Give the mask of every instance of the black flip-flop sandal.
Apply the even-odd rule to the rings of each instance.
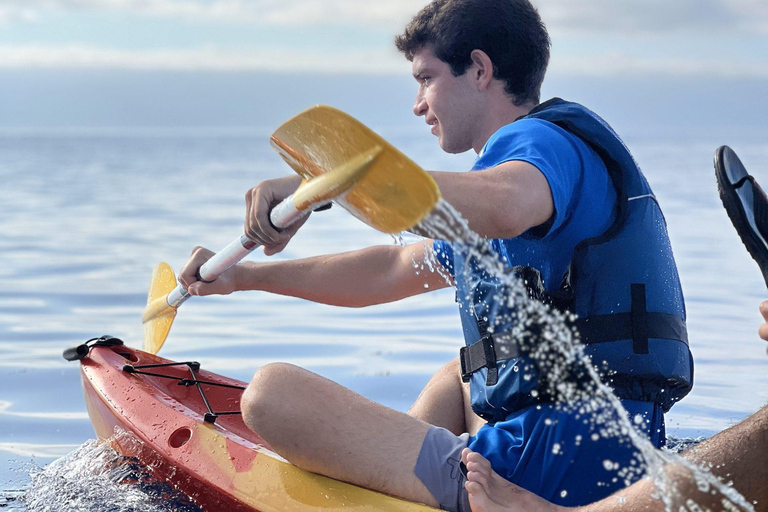
[[[720,196],[726,211],[750,255],[758,264],[768,287],[768,197],[752,176],[748,174],[744,166],[734,151],[729,146],[723,146],[717,149],[715,156],[715,171]]]

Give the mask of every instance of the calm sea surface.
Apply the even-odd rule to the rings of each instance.
[[[267,144],[270,128],[235,131],[126,131],[59,133],[0,132],[0,491],[0,506],[24,507],[7,501],[11,491],[30,485],[30,472],[75,449],[94,436],[83,402],[78,365],[61,359],[62,350],[95,336],[110,334],[138,347],[143,339],[141,321],[151,269],[156,262],[167,261],[178,271],[196,244],[218,250],[241,233],[244,192],[263,179],[281,176],[289,171]],[[768,356],[756,333],[760,318],[756,305],[768,295],[760,274],[733,230],[717,195],[711,157],[718,144],[730,144],[757,178],[768,185],[768,132],[714,133],[694,127],[687,134],[625,134],[626,141],[642,166],[664,209],[687,300],[689,336],[696,363],[695,390],[667,416],[668,432],[676,437],[708,436],[730,426],[768,401]],[[256,292],[190,300],[180,311],[161,354],[172,359],[198,359],[204,367],[245,381],[263,364],[281,360],[304,366],[400,411],[408,407],[435,370],[455,356],[462,343],[458,317],[450,289],[392,304],[362,309],[342,309]],[[314,216],[278,258],[291,259],[394,242],[391,237],[375,232],[338,208]],[[472,155],[453,157],[440,154],[433,141],[389,127],[379,131],[425,168],[464,170],[471,165]]]

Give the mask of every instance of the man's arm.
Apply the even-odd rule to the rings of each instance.
[[[443,198],[461,213],[473,231],[488,238],[514,238],[531,228],[546,223],[554,213],[552,193],[547,180],[541,171],[531,164],[521,161],[510,161],[485,170],[458,173],[434,171],[430,173],[437,183]],[[266,180],[246,193],[246,211],[245,232],[248,237],[264,246],[265,254],[270,255],[281,251],[303,223],[305,219],[285,230],[277,231],[269,224],[268,215],[272,208],[296,189],[301,181],[296,175],[273,180]]]
[[[234,291],[256,290],[297,297],[321,303],[349,307],[360,307],[389,302],[448,286],[447,280],[438,273],[426,270],[417,275],[415,265],[419,266],[424,262],[430,241],[402,246],[376,246],[356,251],[295,260],[259,263],[251,262],[240,263],[221,275],[212,283],[198,282],[195,275],[200,266],[212,256],[212,251],[197,247],[178,277],[192,295],[228,294]]]
[[[444,199],[460,212],[468,222],[471,229],[482,236],[490,238],[514,238],[531,228],[546,223],[554,213],[552,194],[547,180],[541,171],[529,163],[521,161],[510,161],[485,170],[459,173],[437,172],[430,173],[437,183]]]

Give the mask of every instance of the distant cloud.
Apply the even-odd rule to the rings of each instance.
[[[360,0],[0,0],[0,22],[37,19],[55,11],[119,11],[148,16],[197,20],[210,20],[260,24],[290,25],[343,24],[377,24],[397,30],[427,2],[423,0],[392,0],[377,2],[368,2]],[[768,34],[768,3],[764,0],[593,0],[587,2],[574,2],[570,0],[533,0],[552,32],[620,33],[625,34],[662,33],[685,31],[717,31]]]
[[[587,2],[574,2],[570,0],[533,0],[542,17],[552,31],[576,33],[589,33],[645,34],[679,32],[700,32],[714,34],[725,32],[746,32],[756,34],[768,34],[768,3],[764,0],[591,0]]]
[[[757,64],[749,60],[727,60],[712,58],[670,57],[648,58],[616,52],[604,55],[576,58],[570,57],[563,59],[553,58],[548,71],[548,75],[609,77],[616,76],[647,76],[652,75],[674,77],[716,77],[755,78],[768,78],[768,62]]]
[[[382,23],[402,25],[422,6],[413,0],[393,0],[371,3],[358,0],[205,0],[201,1],[183,0],[23,0],[0,0],[0,21],[30,20],[55,11],[119,11],[148,16],[197,20],[208,20],[244,23],[285,25]]]
[[[156,70],[259,71],[297,71],[351,73],[406,74],[410,72],[410,64],[393,50],[360,50],[348,49],[343,51],[270,49],[231,51],[211,47],[195,49],[129,50],[106,49],[80,45],[58,46],[0,46],[0,69],[25,68],[81,68]],[[639,57],[618,52],[603,55],[575,58],[553,58],[549,74],[565,76],[588,76],[645,75],[654,74],[662,76],[723,76],[768,78],[768,63],[757,64],[747,61],[664,57],[660,58]]]
[[[0,0],[0,24],[35,22],[56,24],[62,12],[74,17],[79,13],[115,13],[127,28],[139,18],[153,18],[151,26],[189,21],[195,30],[209,20],[221,24],[196,48],[165,48],[169,41],[158,38],[153,48],[152,36],[141,40],[142,49],[135,49],[137,37],[113,38],[99,30],[89,34],[89,45],[76,44],[78,34],[52,31],[55,35],[44,44],[27,39],[16,30],[14,44],[0,36],[0,68],[22,67],[229,70],[300,70],[329,72],[402,73],[408,64],[396,53],[390,40],[383,44],[382,31],[395,35],[428,0],[391,0],[376,2],[357,0]],[[592,0],[583,3],[570,0],[534,0],[554,38],[551,74],[607,76],[616,74],[651,73],[666,75],[689,75],[768,76],[765,50],[768,46],[768,0]],[[253,40],[250,47],[236,47],[225,37],[229,24],[246,24],[258,30],[260,26],[277,26],[283,45],[268,49]],[[305,27],[313,27],[316,37],[349,30],[357,40],[331,37],[323,49],[306,46]],[[378,39],[365,40],[367,32],[347,28],[362,25],[376,29]],[[173,31],[177,35],[190,27],[175,27]],[[650,39],[638,45],[636,38]],[[60,44],[49,42],[60,38]]]
[[[29,8],[28,6],[21,6],[12,4],[6,5],[7,0],[0,0],[0,24],[11,22],[20,21],[29,22],[34,20],[37,15],[37,10],[33,8]]]
[[[231,51],[212,48],[190,49],[128,50],[106,49],[80,45],[56,46],[0,46],[0,68],[112,68],[146,70],[185,70],[240,71],[253,70],[370,73],[410,73],[410,64],[393,49],[389,51],[370,50],[366,51],[349,50],[341,51],[270,49]]]

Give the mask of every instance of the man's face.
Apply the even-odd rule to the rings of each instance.
[[[417,96],[413,110],[415,115],[425,117],[426,123],[432,127],[431,132],[437,136],[441,148],[448,153],[459,153],[473,148],[473,137],[477,136],[476,120],[480,114],[480,108],[478,91],[471,78],[472,67],[460,77],[453,76],[449,65],[435,56],[429,48],[422,48],[413,55],[412,64],[413,74],[419,85]]]

